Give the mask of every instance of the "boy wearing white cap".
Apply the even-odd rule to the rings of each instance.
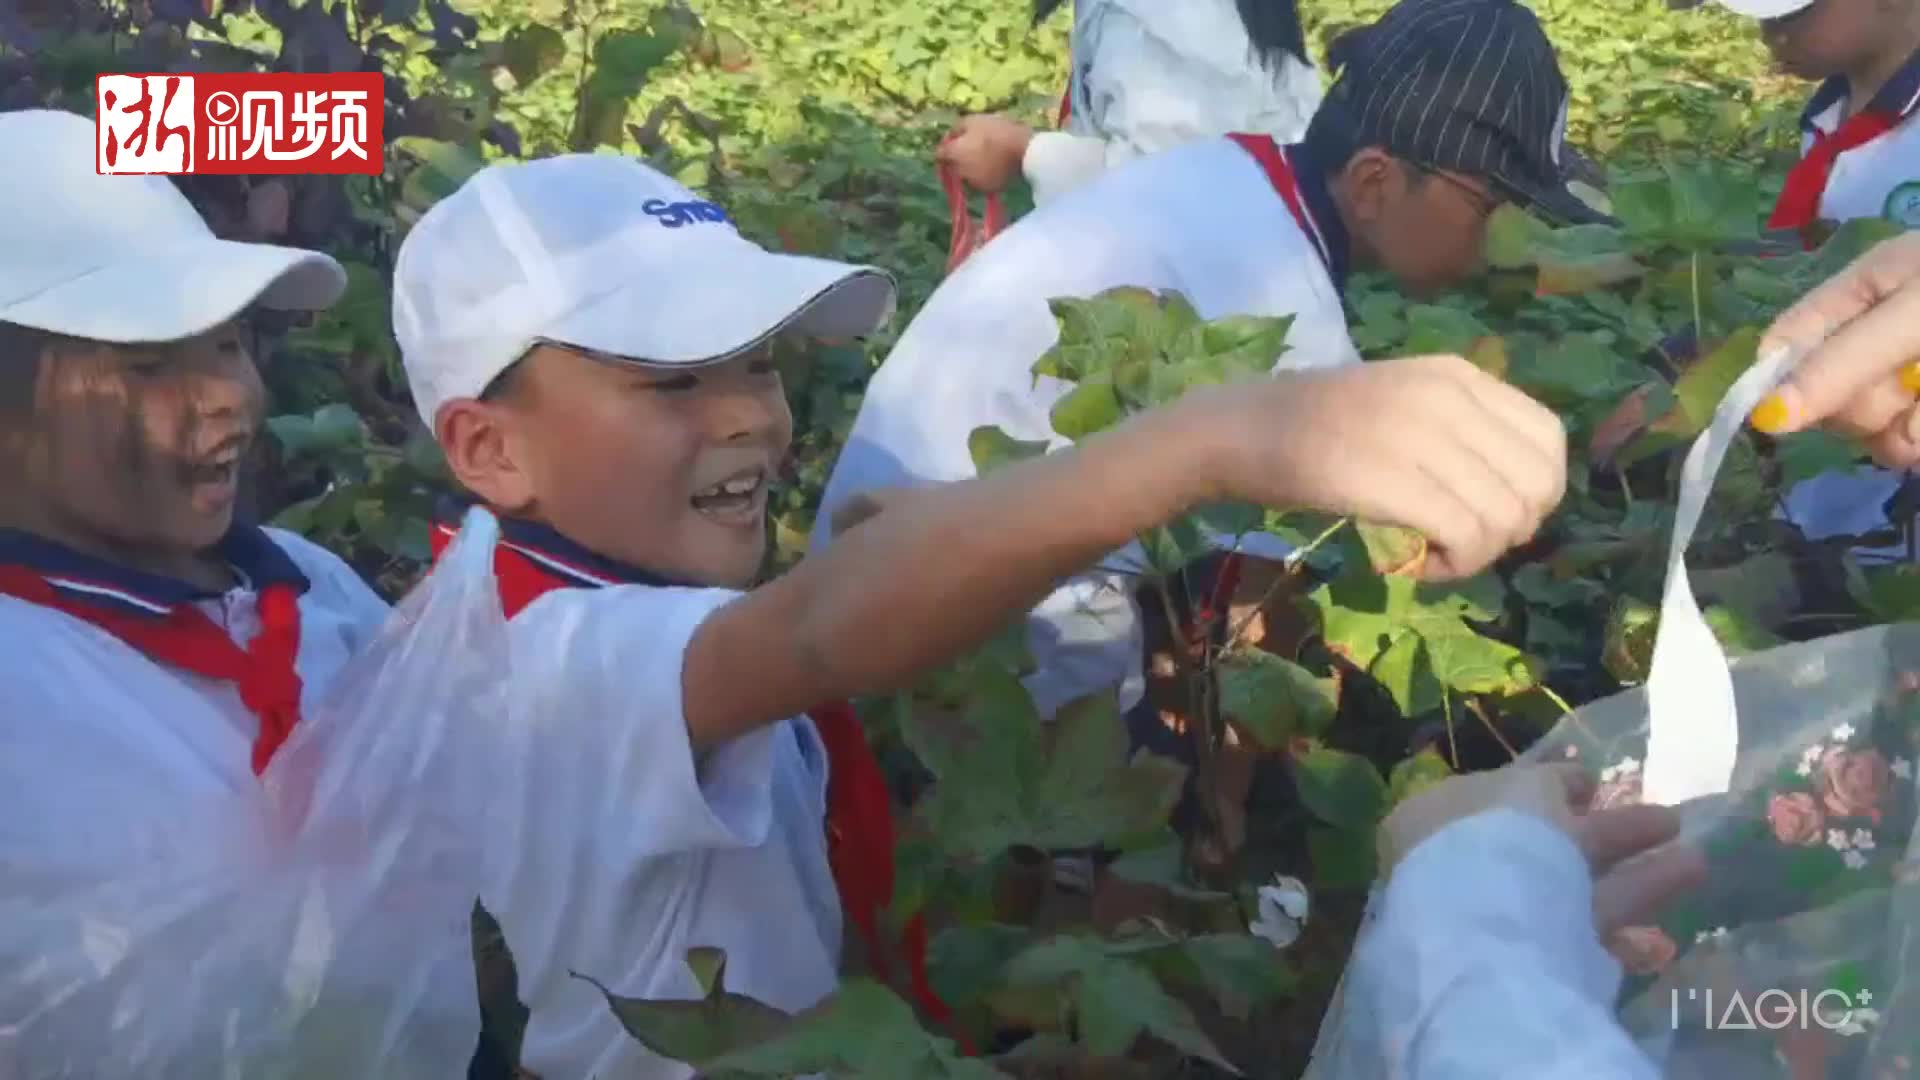
[[[1129,537],[1197,506],[1223,499],[1351,512],[1424,530],[1434,541],[1433,574],[1468,575],[1535,529],[1564,484],[1564,433],[1553,414],[1458,358],[1428,358],[1295,375],[1198,393],[1065,452],[906,500],[846,531],[831,550],[755,588],[765,552],[766,495],[792,434],[771,342],[785,333],[847,337],[877,328],[893,303],[892,281],[878,270],[768,253],[739,236],[721,210],[639,163],[587,154],[488,168],[426,214],[406,239],[397,264],[395,324],[415,397],[461,485],[502,519],[498,574],[512,642],[511,717],[535,754],[498,797],[504,831],[486,897],[515,952],[530,1011],[524,1063],[545,1076],[690,1077],[692,1069],[652,1057],[627,1037],[579,970],[627,996],[697,997],[683,954],[694,945],[726,950],[729,987],[787,1010],[812,1006],[836,986],[843,899],[856,925],[892,891],[872,831],[887,813],[856,721],[820,704],[898,687],[978,643]],[[1453,490],[1510,492],[1479,513],[1461,513]]]
[[[75,1003],[152,995],[195,1001],[191,977],[169,971],[174,987],[122,986],[146,942],[98,914],[59,906],[99,866],[153,877],[178,858],[164,830],[204,804],[260,805],[261,774],[346,663],[383,625],[388,607],[339,559],[294,535],[236,520],[239,467],[263,420],[264,395],[241,318],[250,306],[299,311],[326,308],[345,288],[342,267],[318,252],[219,240],[165,177],[96,175],[94,122],[70,113],[35,110],[0,114],[0,450],[0,800],[0,916],[10,932],[0,964],[0,1070],[16,1076],[118,1075],[156,1051],[119,1034],[128,1019],[103,1006],[82,1040],[71,1037]],[[479,1033],[469,966],[465,990],[448,981],[455,1011],[413,1047],[457,1074]],[[466,954],[461,912],[450,912],[445,940],[416,942],[461,961]],[[202,1036],[237,1054],[253,1033],[221,1032],[214,1016]],[[136,790],[100,780],[115,769],[142,777]],[[43,936],[22,941],[27,924]]]
[[[1789,174],[1769,222],[1772,228],[1803,231],[1812,243],[1819,223],[1879,217],[1908,229],[1920,228],[1920,69],[1920,1],[1903,0],[1722,0],[1723,7],[1762,20],[1761,32],[1778,65],[1793,76],[1821,81],[1802,114],[1802,158]],[[1865,466],[1824,474],[1795,486],[1786,497],[1784,512],[1811,540],[1860,535],[1889,528],[1888,503],[1900,486],[1901,473]],[[1906,545],[1857,549],[1857,557],[1877,561],[1905,559]]]

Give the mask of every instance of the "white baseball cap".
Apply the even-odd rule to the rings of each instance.
[[[543,340],[651,365],[695,365],[728,359],[788,328],[827,338],[862,338],[888,321],[895,301],[895,281],[880,269],[767,251],[740,235],[721,209],[646,165],[617,155],[590,153],[491,165],[430,209],[409,232],[396,261],[393,322],[417,409],[430,428],[445,401],[479,396],[495,378]]]
[[[218,239],[183,194],[162,175],[100,175],[96,170],[96,128],[92,119],[62,110],[0,112],[0,321],[70,336],[114,343],[170,342],[197,335],[237,315],[252,304],[283,310],[317,310],[337,302],[346,287],[346,273],[332,258],[314,251]]]
[[[1758,19],[1772,19],[1794,14],[1811,6],[1816,0],[1715,0],[1722,6],[1738,14]]]

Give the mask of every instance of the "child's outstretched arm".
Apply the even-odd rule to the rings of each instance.
[[[1067,578],[1149,529],[1209,502],[1236,501],[1347,514],[1418,529],[1429,539],[1428,574],[1438,578],[1470,575],[1531,535],[1565,490],[1565,433],[1554,413],[1457,357],[1429,357],[1257,380],[1195,393],[1064,451],[975,479],[917,494],[842,535],[828,551],[715,612],[694,634],[683,664],[684,713],[695,745],[710,745],[832,699],[891,689],[979,644]]]

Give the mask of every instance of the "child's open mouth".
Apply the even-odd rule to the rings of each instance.
[[[717,523],[733,527],[761,527],[765,508],[767,487],[767,469],[757,466],[737,473],[720,482],[695,492],[690,500],[695,510]]]
[[[233,439],[221,444],[214,452],[198,460],[185,463],[182,468],[183,477],[197,499],[219,502],[229,501],[237,490],[239,466],[247,445],[245,439]]]

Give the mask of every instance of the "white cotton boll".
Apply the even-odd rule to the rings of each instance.
[[[1276,875],[1273,884],[1258,889],[1258,917],[1249,927],[1249,932],[1270,942],[1277,948],[1284,949],[1296,941],[1308,920],[1310,902],[1307,887],[1297,878]]]

